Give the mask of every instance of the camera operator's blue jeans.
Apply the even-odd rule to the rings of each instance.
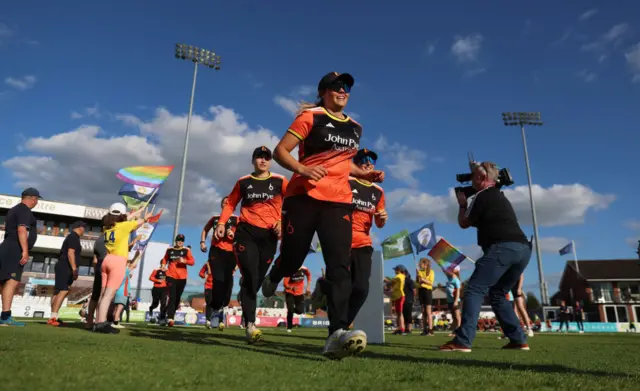
[[[479,317],[479,313],[485,296],[489,294],[492,308],[505,334],[512,342],[520,344],[526,343],[526,338],[514,310],[512,303],[508,301],[506,295],[516,284],[530,261],[531,249],[528,243],[511,242],[494,244],[485,251],[484,255],[476,261],[475,270],[464,289],[462,324],[456,332],[455,342],[466,347],[471,347],[476,335],[477,322]]]

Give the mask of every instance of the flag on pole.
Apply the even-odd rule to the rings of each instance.
[[[175,166],[133,166],[131,167],[126,167],[119,170],[116,176],[124,182],[145,187],[156,188],[161,186],[170,174],[174,167]]]
[[[387,238],[382,242],[383,258],[387,260],[395,258],[414,253],[412,248],[408,230],[406,229],[402,231]]]
[[[559,254],[561,255],[565,255],[573,252],[574,251],[573,242],[574,241],[572,241],[561,249],[559,250]]]
[[[120,190],[119,189],[118,195],[124,196],[144,202],[151,201],[148,203],[152,204],[159,195],[160,189],[158,188],[143,186],[141,186],[129,183],[124,183]]]
[[[163,212],[162,209],[159,213],[151,217],[135,231],[135,236],[133,237],[141,236],[139,240],[132,251],[135,250],[143,252],[151,238],[158,224],[160,218]]]
[[[445,272],[452,273],[456,267],[458,267],[467,257],[458,250],[443,238],[442,237],[429,252],[428,254]]]
[[[412,244],[416,251],[416,255],[423,251],[428,250],[433,247],[436,243],[436,235],[433,222],[425,225],[419,229],[415,231],[410,234],[410,239]]]

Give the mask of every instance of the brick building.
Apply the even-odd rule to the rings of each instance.
[[[631,321],[640,322],[640,261],[636,259],[621,259],[617,260],[585,260],[573,261],[567,261],[559,285],[559,292],[552,297],[552,305],[559,305],[560,300],[565,300],[568,305],[574,305],[576,301],[583,302],[588,321],[613,322],[625,323]]]

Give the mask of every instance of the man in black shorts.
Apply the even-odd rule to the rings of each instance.
[[[58,312],[69,292],[71,286],[78,277],[78,261],[80,260],[82,248],[81,244],[80,237],[84,235],[86,228],[86,224],[81,221],[76,221],[71,226],[71,231],[64,240],[60,252],[59,259],[55,266],[55,295],[51,302],[51,315],[47,323],[52,326],[57,327],[63,323],[58,319]]]
[[[101,296],[102,290],[102,276],[101,271],[102,263],[108,252],[107,251],[105,244],[104,236],[101,228],[101,234],[94,243],[93,257],[94,275],[94,279],[92,293],[88,308],[86,328],[89,329],[93,329],[94,323],[94,317],[97,305]],[[101,226],[104,227],[104,217]]]
[[[11,315],[11,306],[16,289],[21,279],[24,266],[29,260],[29,252],[33,247],[37,238],[37,222],[31,210],[37,205],[40,195],[36,188],[27,188],[22,193],[22,198],[20,203],[10,209],[7,214],[5,224],[5,239],[0,245],[0,290],[2,294],[2,311],[0,315],[0,326],[25,326],[25,324],[14,320]]]

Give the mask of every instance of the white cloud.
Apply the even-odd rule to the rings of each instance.
[[[34,87],[35,83],[37,82],[37,78],[32,75],[28,75],[21,78],[17,78],[9,77],[5,79],[5,84],[6,84],[16,89],[23,91]]]
[[[163,108],[158,108],[151,119],[141,119],[131,115],[121,115],[121,120],[138,128],[135,134],[106,137],[105,133],[99,126],[84,126],[48,137],[29,138],[24,144],[24,150],[29,154],[11,158],[2,162],[3,166],[11,171],[18,187],[35,186],[49,199],[60,199],[100,206],[109,204],[118,198],[117,193],[122,183],[114,176],[119,168],[134,165],[177,165],[163,189],[158,205],[166,210],[168,222],[175,206],[186,123],[186,115],[176,115]],[[182,219],[182,224],[197,225],[204,224],[206,217],[217,210],[221,196],[228,193],[237,179],[251,170],[250,153],[256,146],[263,145],[273,148],[279,140],[269,129],[251,127],[234,110],[220,106],[213,106],[204,114],[194,114],[192,119]],[[274,171],[286,174],[284,170],[274,165]]]
[[[532,189],[536,206],[537,219],[540,226],[557,226],[581,224],[585,222],[586,214],[590,211],[595,211],[605,209],[615,200],[615,196],[610,194],[600,194],[581,184],[555,185],[545,188],[535,184]],[[396,189],[386,194],[386,198],[393,217],[410,221],[424,221],[435,220],[447,223],[455,223],[457,219],[457,204],[455,200],[453,189],[449,189],[449,196],[433,195],[413,189]],[[505,188],[504,193],[511,202],[521,224],[530,225],[532,221],[528,189],[527,185],[511,188]]]
[[[632,82],[640,82],[640,42],[638,42],[629,49],[625,54],[625,58],[630,69],[633,75]]]
[[[633,230],[640,230],[640,220],[631,220],[624,223],[626,224],[624,225]]]
[[[425,51],[425,55],[430,56],[435,53],[437,41],[435,41],[427,44]]]
[[[637,237],[630,237],[626,238],[626,242],[630,247],[634,249],[638,249],[639,242],[640,240],[640,236],[635,236]]]
[[[318,92],[317,91],[316,87],[309,85],[303,85],[296,87],[293,91],[291,95],[294,96],[300,96],[305,97],[314,96]]]
[[[614,26],[596,40],[582,45],[581,50],[585,52],[593,52],[597,54],[599,58],[604,54],[606,54],[622,44],[625,38],[630,31],[630,26],[626,23],[621,23]]]
[[[390,144],[384,136],[380,135],[378,139],[374,144],[374,148],[379,154],[384,153],[382,162],[386,172],[394,178],[414,188],[418,186],[418,181],[415,177],[415,173],[424,169],[427,155],[423,152],[395,142]]]
[[[274,103],[289,113],[293,116],[294,116],[298,109],[298,104],[295,100],[278,95],[274,98]]]
[[[541,252],[545,253],[558,254],[559,250],[567,245],[571,240],[563,237],[540,237],[540,244]],[[533,244],[534,244],[533,250],[535,253],[535,239]]]
[[[586,21],[590,19],[598,13],[598,9],[596,8],[592,8],[582,13],[579,18],[580,21]]]
[[[13,36],[14,33],[12,29],[10,29],[8,25],[5,24],[0,22],[0,44],[1,44],[6,40]]]
[[[465,71],[465,76],[470,77],[470,78],[481,74],[485,72],[486,72],[486,68],[482,67],[478,68],[475,68]]]
[[[102,114],[97,103],[93,106],[84,108],[81,112],[76,111],[72,111],[71,115],[71,119],[77,119],[90,118],[99,119],[102,115]]]
[[[456,36],[452,45],[451,50],[452,54],[456,57],[457,61],[461,63],[477,62],[478,58],[484,38],[481,34],[475,33],[477,34],[469,35],[464,37],[460,36]]]
[[[590,83],[596,81],[597,79],[597,74],[593,72],[588,71],[584,69],[580,71],[575,75],[578,77],[586,83]]]

